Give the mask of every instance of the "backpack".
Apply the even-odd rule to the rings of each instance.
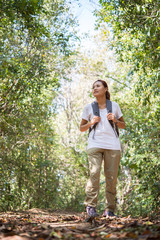
[[[93,114],[96,116],[100,116],[98,104],[96,101],[92,102],[91,105],[93,110]],[[110,123],[115,133],[116,137],[119,137],[119,132],[117,124],[116,124],[111,120],[109,120]],[[106,99],[106,105],[108,112],[108,113],[112,113],[112,102],[110,100]],[[94,128],[94,134],[95,134],[96,127],[98,123],[95,123],[92,128],[91,126],[89,129],[89,135],[90,133]],[[94,136],[93,134],[93,139],[94,137]]]

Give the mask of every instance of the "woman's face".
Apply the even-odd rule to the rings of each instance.
[[[94,83],[92,91],[94,97],[104,96],[106,94],[107,88],[105,88],[103,84],[99,81],[98,81]]]

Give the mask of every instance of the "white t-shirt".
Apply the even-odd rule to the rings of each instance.
[[[107,114],[108,114],[106,107],[105,109],[99,109],[100,113],[101,120],[97,125],[94,133],[94,129],[90,132],[88,140],[88,144],[87,149],[94,148],[110,149],[115,150],[121,150],[119,138],[117,137],[116,136],[114,131],[107,118]],[[89,121],[94,117],[93,110],[91,104],[87,104],[84,108],[82,115],[82,119]],[[116,102],[112,102],[112,113],[114,113],[116,118],[118,119],[123,116],[123,115],[119,106]],[[93,134],[94,134],[94,138],[93,139]]]

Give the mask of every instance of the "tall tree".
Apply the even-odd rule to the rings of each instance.
[[[66,1],[36,0],[6,1],[0,1],[1,38],[2,40],[0,46],[1,53],[0,76],[0,111],[0,142],[2,150],[0,154],[1,193],[0,207],[4,209],[12,209],[16,207],[41,206],[53,206],[55,192],[58,184],[56,161],[54,150],[56,143],[56,138],[54,128],[51,124],[50,116],[55,114],[55,107],[53,106],[53,100],[60,84],[59,82],[61,78],[65,78],[64,66],[69,55],[73,53],[73,39],[75,39],[74,20],[70,12],[69,6]],[[52,180],[56,184],[52,187]],[[43,194],[44,198],[39,197]]]
[[[100,0],[102,8],[97,15],[99,18],[99,26],[101,26],[102,22],[111,26],[113,36],[111,40],[111,46],[115,51],[117,55],[117,61],[130,64],[130,69],[128,72],[128,78],[126,84],[131,87],[130,91],[123,91],[123,98],[121,94],[118,100],[122,102],[126,114],[127,130],[124,135],[123,140],[128,146],[125,151],[125,155],[123,159],[124,166],[128,166],[133,178],[130,190],[128,191],[130,194],[126,196],[126,204],[128,200],[128,208],[138,212],[141,209],[140,213],[144,213],[146,208],[148,209],[148,213],[157,209],[160,201],[159,188],[160,185],[158,173],[160,169],[160,165],[158,160],[159,156],[159,124],[158,122],[160,110],[158,102],[159,102],[159,49],[159,11],[160,5],[159,1],[150,1],[146,0],[140,1],[121,1]],[[134,200],[134,205],[129,204]],[[118,87],[114,90],[118,93]],[[105,35],[104,27],[102,30]],[[137,198],[139,202],[136,201]]]

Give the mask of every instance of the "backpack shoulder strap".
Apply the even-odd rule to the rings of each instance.
[[[110,100],[106,99],[106,107],[108,111],[108,113],[112,113],[112,102]],[[109,120],[109,122],[111,125],[114,130],[114,125],[112,120]]]
[[[112,113],[112,102],[108,99],[106,99],[106,105],[108,112],[108,113]]]
[[[92,102],[91,104],[93,111],[93,115],[98,116],[100,116],[98,104],[96,101]],[[95,129],[98,123],[95,123],[93,127],[91,128],[90,126],[89,131],[89,135],[90,133],[94,128],[94,132],[95,130]],[[94,134],[93,137],[94,139]]]
[[[91,103],[93,111],[93,114],[96,116],[100,116],[98,104],[95,100],[94,102]]]
[[[115,124],[114,124],[112,120],[109,120],[110,123],[117,137],[119,137],[119,133],[118,126]],[[106,108],[107,106],[108,113],[112,113],[112,102],[110,100],[106,99]]]

